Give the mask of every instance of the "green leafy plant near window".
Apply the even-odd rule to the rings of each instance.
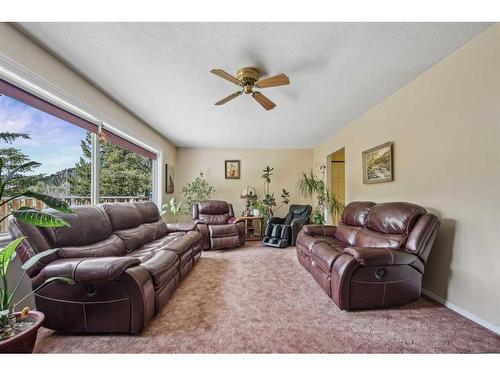
[[[162,217],[168,213],[166,212],[170,212],[172,215],[172,219],[174,223],[178,223],[178,218],[179,216],[182,212],[181,206],[183,202],[182,200],[179,202],[176,201],[175,197],[172,197],[169,202],[168,204],[164,204],[162,207],[162,211],[160,214],[161,218]]]
[[[280,195],[281,201],[278,207],[274,193],[270,191],[270,185],[271,185],[274,168],[267,166],[263,171],[262,177],[264,181],[263,191],[264,191],[264,199],[259,199],[257,194],[251,195],[249,199],[251,208],[259,210],[261,214],[264,218],[266,222],[269,218],[273,216],[274,212],[273,210],[277,210],[285,205],[289,204],[290,194],[287,190],[283,189]]]
[[[307,197],[315,196],[317,202],[317,206],[314,209],[310,219],[312,224],[326,224],[325,211],[328,211],[331,215],[340,214],[343,209],[343,205],[337,198],[336,194],[332,193],[325,185],[323,179],[314,174],[313,169],[308,172],[303,172],[297,183],[297,190],[300,195]],[[325,166],[321,166],[320,169],[324,177]]]
[[[199,173],[201,174],[185,186],[181,190],[184,195],[187,207],[181,211],[189,216],[194,205],[202,201],[210,199],[216,191],[214,187],[208,183],[208,182],[205,178],[203,173]]]
[[[35,255],[22,265],[22,274],[12,292],[8,284],[8,276],[10,263],[16,257],[16,250],[25,238],[21,237],[9,243],[5,248],[0,250],[0,277],[2,284],[0,291],[0,341],[13,337],[18,333],[21,322],[16,321],[14,313],[17,306],[29,296],[54,281],[61,281],[70,284],[75,284],[72,279],[64,277],[51,277],[30,293],[15,302],[16,293],[26,274],[26,270],[48,255],[55,253],[59,249],[50,249]],[[27,197],[39,200],[55,210],[66,213],[72,213],[71,208],[63,201],[47,195],[27,190],[15,193],[10,198],[3,200],[4,192],[14,184],[20,178],[22,172],[41,165],[33,161],[23,163],[14,169],[3,174],[5,162],[3,158],[0,158],[0,207],[10,204],[15,199],[21,197]],[[11,216],[19,221],[38,226],[48,228],[70,226],[66,221],[54,215],[26,206],[22,206],[12,211],[0,219],[0,223]],[[27,317],[29,309],[25,308],[20,316]]]

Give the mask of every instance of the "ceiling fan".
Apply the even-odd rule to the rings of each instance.
[[[221,69],[214,69],[210,72],[233,83],[243,88],[239,91],[238,91],[215,103],[215,105],[222,105],[239,96],[244,93],[247,94],[252,94],[252,96],[264,109],[269,110],[273,109],[276,105],[268,98],[258,91],[252,90],[255,88],[265,88],[286,85],[290,83],[289,78],[283,73],[272,77],[261,79],[260,77],[261,73],[257,68],[251,67],[245,67],[237,71],[236,77],[235,77]]]

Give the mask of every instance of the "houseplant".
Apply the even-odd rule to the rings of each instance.
[[[343,204],[338,201],[336,194],[330,192],[323,182],[325,166],[321,166],[320,168],[323,178],[319,178],[311,169],[308,173],[304,171],[297,182],[297,190],[300,195],[307,197],[315,196],[317,204],[313,211],[310,221],[314,224],[326,224],[325,211],[328,211],[331,215],[340,214],[343,209]]]
[[[162,212],[161,210],[160,216],[162,217],[168,213],[169,211],[172,215],[172,219],[174,223],[178,223],[178,217],[181,212],[181,206],[183,202],[183,199],[179,202],[176,201],[175,197],[172,197],[169,202],[168,204],[164,204],[162,207]]]
[[[58,249],[49,249],[32,257],[22,265],[22,274],[14,289],[10,290],[8,281],[9,265],[16,255],[16,250],[25,238],[21,237],[16,239],[0,250],[0,277],[2,284],[0,291],[0,352],[32,352],[37,332],[42,323],[44,316],[41,312],[31,311],[26,307],[22,312],[15,313],[16,307],[22,303],[26,298],[54,281],[60,281],[70,284],[74,283],[73,279],[62,277],[53,277],[48,279],[41,285],[27,295],[15,302],[16,293],[24,278],[27,270],[43,258],[58,251]],[[4,192],[8,186],[18,178],[17,173],[40,164],[32,161],[22,164],[4,176],[2,173],[4,164],[4,160],[0,157],[0,207],[10,203],[15,199],[23,196],[40,200],[48,206],[61,212],[72,213],[71,209],[65,202],[50,196],[28,190],[14,195],[3,201]],[[40,211],[27,206],[22,206],[12,211],[0,219],[0,223],[12,216],[20,221],[42,227],[58,227],[69,226],[68,222],[49,213]]]
[[[207,200],[211,198],[215,192],[215,188],[211,185],[208,182],[205,178],[203,173],[200,172],[200,175],[183,187],[181,191],[184,195],[186,202],[186,208],[182,211],[187,215],[191,214],[192,207],[196,204],[202,201]]]
[[[266,222],[274,214],[273,210],[278,210],[283,206],[289,204],[290,194],[287,190],[283,189],[280,195],[281,201],[278,207],[274,193],[270,191],[270,187],[272,180],[273,172],[274,168],[267,166],[263,171],[262,177],[264,181],[263,186],[264,197],[260,200],[257,194],[252,195],[250,198],[250,207],[259,211],[264,218]]]

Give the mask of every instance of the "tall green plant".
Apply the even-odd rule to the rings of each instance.
[[[35,293],[50,283],[57,280],[71,284],[75,282],[72,279],[64,277],[53,277],[48,279],[33,291],[16,302],[14,302],[14,297],[26,274],[26,270],[30,268],[41,259],[51,254],[55,253],[59,249],[50,249],[40,253],[32,257],[22,265],[23,272],[13,291],[10,291],[8,283],[8,275],[10,264],[16,255],[16,249],[24,239],[24,236],[13,241],[4,248],[0,250],[0,278],[2,281],[2,286],[0,289],[0,340],[8,338],[16,334],[16,320],[14,314],[14,309],[31,294]],[[21,164],[13,170],[8,171],[4,176],[4,159],[0,157],[0,207],[9,204],[15,199],[23,196],[33,198],[41,201],[49,207],[61,212],[68,213],[72,212],[71,208],[64,202],[60,200],[44,194],[38,193],[28,190],[15,193],[9,199],[3,200],[4,193],[12,182],[15,180],[16,175],[19,171],[26,170],[38,164],[32,161]],[[54,215],[27,206],[23,206],[12,211],[0,219],[0,223],[12,216],[18,220],[23,222],[41,227],[57,227],[70,226],[66,221]]]
[[[258,209],[266,221],[274,215],[274,210],[278,210],[285,205],[289,204],[290,194],[287,190],[283,189],[280,195],[281,201],[279,205],[277,204],[274,192],[271,192],[270,187],[272,179],[274,168],[267,166],[263,171],[262,177],[264,181],[263,182],[264,199],[259,199],[257,195],[250,196],[250,206],[254,209]]]
[[[323,178],[320,178],[314,174],[313,170],[302,173],[297,183],[297,190],[300,196],[311,197],[315,195],[317,201],[317,205],[314,210],[311,216],[311,222],[315,224],[324,224],[326,220],[324,212],[327,211],[332,215],[339,214],[343,211],[343,205],[337,198],[336,194],[332,193],[325,185]],[[322,165],[321,170],[324,178],[324,167]]]
[[[176,197],[172,197],[169,202],[168,204],[164,204],[162,207],[162,211],[160,214],[161,218],[162,217],[167,214],[167,211],[171,213],[173,218],[173,222],[176,223],[178,222],[178,217],[181,212],[182,212],[181,208],[183,201],[177,202],[175,198]]]
[[[184,195],[187,207],[183,210],[185,214],[190,214],[192,207],[196,204],[202,201],[210,199],[216,191],[214,187],[208,183],[204,176],[204,174],[200,172],[200,175],[183,187],[181,191]]]

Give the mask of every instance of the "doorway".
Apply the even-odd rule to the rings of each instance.
[[[335,152],[330,155],[331,164],[330,168],[331,174],[331,192],[336,195],[337,198],[342,205],[345,205],[345,147]],[[333,224],[337,224],[340,219],[340,214],[337,214],[332,217]]]

